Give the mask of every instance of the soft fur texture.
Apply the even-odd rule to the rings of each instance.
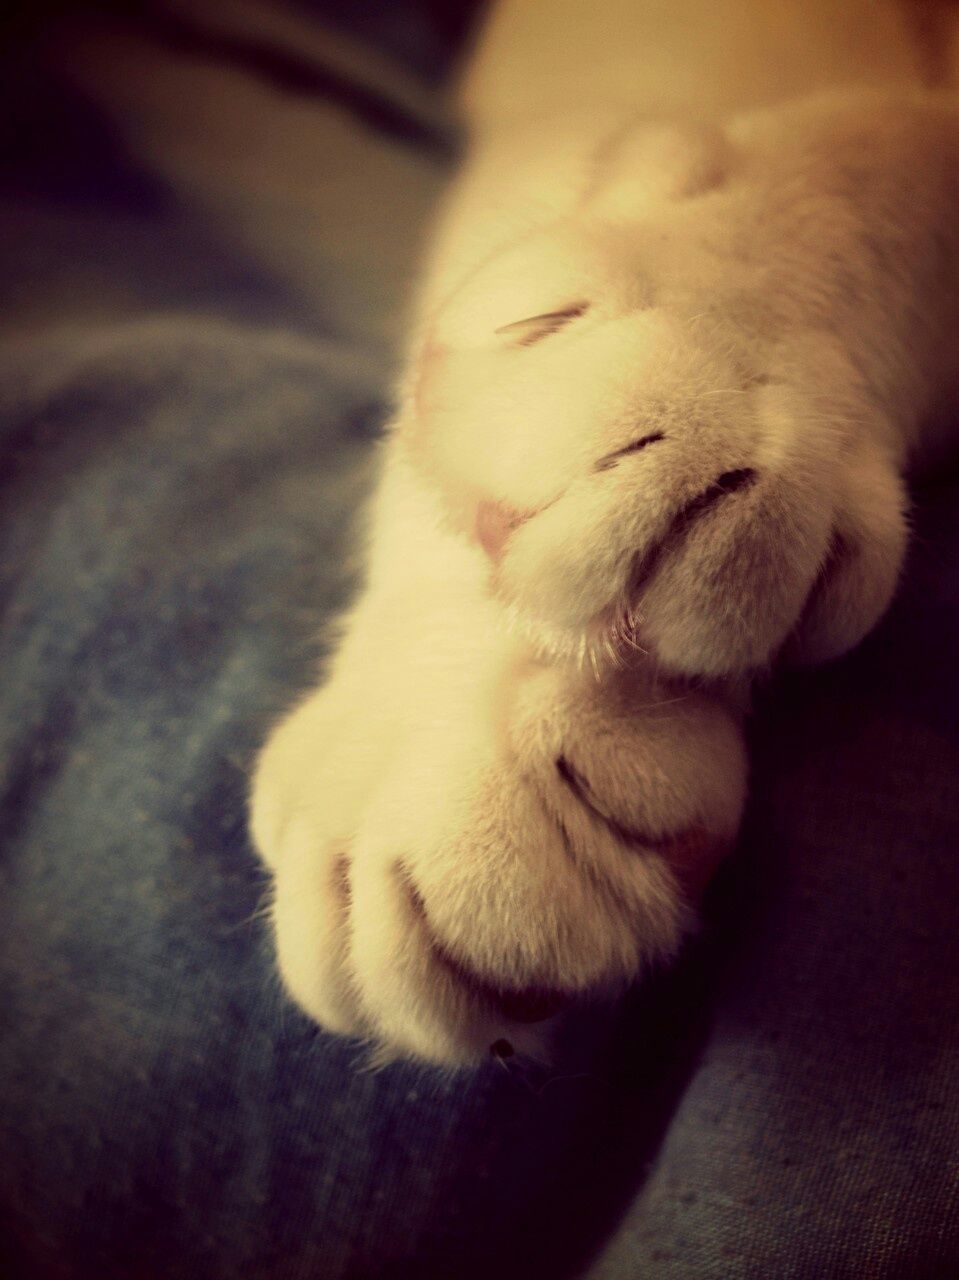
[[[613,988],[674,955],[693,923],[696,896],[737,831],[747,783],[740,724],[751,678],[777,661],[822,661],[853,647],[881,616],[894,590],[907,538],[903,471],[912,457],[936,450],[935,424],[956,383],[959,294],[959,112],[950,97],[921,83],[928,60],[896,7],[862,3],[610,5],[598,13],[586,0],[514,1],[498,8],[477,49],[463,95],[474,131],[471,158],[449,199],[418,303],[415,336],[371,518],[367,579],[324,683],[276,730],[261,758],[253,793],[253,835],[276,880],[274,920],[280,971],[294,999],[327,1028],[369,1039],[382,1050],[457,1065],[489,1052],[547,1054],[552,1015],[578,994]]]

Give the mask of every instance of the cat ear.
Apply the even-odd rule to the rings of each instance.
[[[525,318],[497,327],[494,331],[495,335],[508,339],[512,345],[529,346],[554,333],[585,313],[589,307],[589,302],[577,302],[566,307]]]

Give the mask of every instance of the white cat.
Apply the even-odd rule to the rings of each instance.
[[[636,0],[511,0],[497,8],[476,50],[462,96],[473,133],[469,160],[448,202],[418,303],[415,337],[371,515],[365,589],[347,617],[326,681],[277,728],[260,760],[253,793],[253,836],[275,879],[274,925],[281,977],[294,999],[326,1028],[369,1039],[383,1051],[457,1065],[490,1053],[546,1054],[553,1013],[579,994],[615,987],[674,955],[694,923],[696,896],[737,832],[747,783],[741,724],[751,676],[778,661],[821,661],[849,649],[874,625],[893,595],[907,534],[902,470],[927,445],[959,371],[959,106],[922,86],[931,61],[904,10],[867,0]]]

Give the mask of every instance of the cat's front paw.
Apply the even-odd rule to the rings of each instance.
[[[690,314],[696,296],[670,294],[665,281],[697,267],[706,278],[720,270],[696,244],[683,264],[676,246],[658,281],[634,262],[636,251],[611,229],[544,236],[485,269],[437,318],[418,365],[407,434],[409,452],[442,495],[460,529],[483,545],[491,560],[490,587],[550,650],[569,654],[590,651],[599,660],[624,648],[639,648],[672,672],[712,676],[764,669],[785,646],[805,660],[820,660],[848,650],[871,629],[893,595],[905,544],[904,494],[889,436],[854,366],[830,335],[800,329],[765,343],[726,322],[707,295],[704,315]],[[729,307],[760,309],[768,303],[757,282]],[[514,323],[498,323],[515,309],[535,312]]]
[[[544,510],[525,518],[496,510],[494,525],[509,527],[501,547],[492,551],[491,588],[553,648],[617,659],[637,651],[676,673],[712,676],[755,673],[780,656],[799,662],[825,661],[850,649],[871,630],[889,603],[899,576],[906,541],[905,494],[897,471],[881,450],[804,431],[800,405],[791,406],[789,435],[762,434],[777,394],[789,403],[781,388],[762,388],[752,402],[738,398],[736,426],[716,424],[727,407],[695,405],[652,430],[647,417],[637,438],[603,456]],[[491,518],[481,503],[478,518],[480,531]],[[756,435],[744,441],[743,421]]]
[[[413,1056],[452,1066],[511,1051],[547,1057],[552,1015],[583,996],[619,986],[675,953],[695,917],[691,903],[736,831],[744,792],[745,764],[736,718],[717,703],[691,691],[666,700],[612,681],[600,695],[590,679],[563,677],[546,667],[530,669],[497,704],[451,726],[439,712],[426,712],[351,825],[344,821],[335,770],[326,770],[319,792],[316,773],[302,767],[297,785],[261,770],[259,808],[273,819],[258,825],[275,877],[274,921],[280,970],[286,987],[306,1011],[327,1027],[371,1041],[381,1056]],[[284,819],[265,793],[275,786],[285,786]],[[309,759],[302,743],[285,758]]]

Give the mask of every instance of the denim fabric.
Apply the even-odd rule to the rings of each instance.
[[[904,592],[888,620],[857,654],[827,670],[782,679],[764,695],[755,723],[753,800],[741,849],[710,894],[705,928],[679,965],[611,1009],[586,1010],[572,1020],[554,1070],[498,1063],[451,1078],[402,1063],[371,1073],[354,1046],[316,1031],[279,992],[262,911],[265,881],[245,834],[248,766],[271,718],[314,678],[325,621],[350,592],[349,526],[371,482],[390,373],[379,330],[364,339],[372,291],[344,250],[351,228],[307,211],[314,248],[309,288],[267,251],[280,231],[260,221],[262,191],[231,190],[228,218],[191,171],[189,181],[69,75],[69,62],[34,43],[9,53],[3,79],[22,143],[2,175],[0,269],[8,298],[0,346],[0,760],[2,764],[0,939],[0,1274],[6,1279],[466,1280],[481,1278],[947,1277],[959,1273],[957,956],[959,712],[959,483],[946,479],[918,496],[916,541]],[[423,192],[442,165],[393,133],[370,142],[370,118],[353,122],[358,160],[342,155],[337,182],[376,164]],[[375,40],[435,79],[443,30],[419,4],[401,41],[395,6]],[[329,103],[299,97],[302,127],[316,115],[319,171],[330,161]],[[381,9],[333,5],[333,19],[364,39]],[[198,109],[196,133],[216,171],[215,136]],[[362,268],[387,277],[395,245]],[[234,215],[248,196],[255,213],[238,237]],[[289,91],[273,86],[278,120],[289,107]],[[351,278],[365,301],[348,314]]]

